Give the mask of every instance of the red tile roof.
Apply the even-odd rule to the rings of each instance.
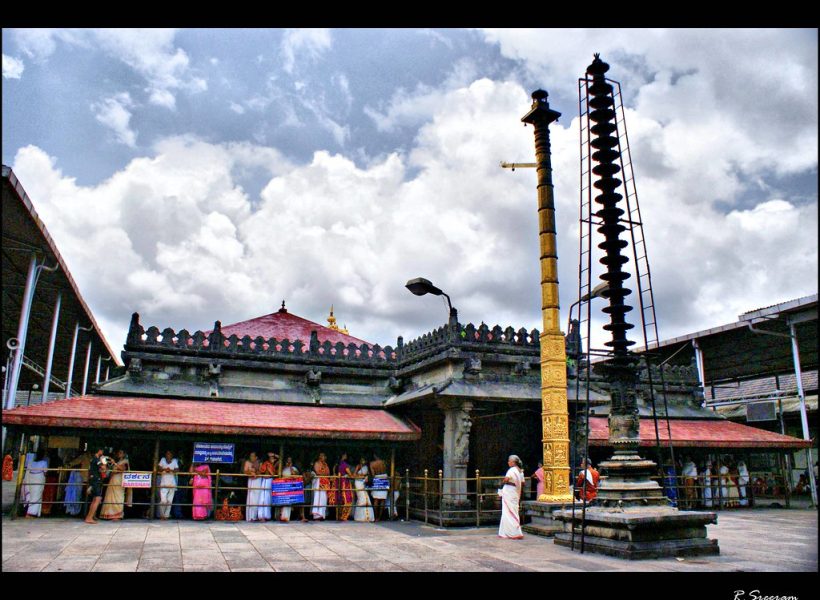
[[[355,439],[373,439],[399,441],[416,440],[420,438],[420,428],[382,409],[344,408],[312,406],[278,405],[255,403],[236,403],[212,400],[183,400],[158,398],[93,396],[85,395],[34,406],[3,410],[3,425],[62,427],[67,428],[131,430],[288,437]]]
[[[328,341],[334,344],[341,342],[347,345],[351,343],[358,345],[365,344],[372,345],[371,343],[353,336],[339,332],[281,309],[276,312],[245,321],[221,327],[223,335],[227,337],[235,334],[240,338],[247,335],[254,339],[259,335],[266,340],[272,337],[278,340],[288,339],[290,341],[301,340],[307,344],[310,339],[311,331],[316,331],[320,343]],[[211,332],[207,330],[206,335]]]
[[[786,448],[793,449],[809,447],[811,442],[726,420],[684,419],[670,419],[673,447],[753,448]],[[595,446],[608,446],[608,419],[600,417],[590,417],[589,422],[590,428],[589,443]],[[653,419],[640,419],[640,446],[655,446],[655,429]],[[666,419],[657,419],[661,446],[668,446],[669,439]]]

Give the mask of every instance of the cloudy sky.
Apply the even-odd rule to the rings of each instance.
[[[411,296],[403,283],[423,275],[450,294],[463,322],[540,327],[540,288],[534,170],[501,170],[499,161],[533,161],[532,129],[521,125],[534,88],[548,89],[552,107],[564,115],[551,127],[558,228],[562,315],[577,296],[579,175],[577,81],[597,51],[612,66],[609,75],[622,83],[636,180],[644,222],[662,339],[731,322],[742,312],[817,292],[818,244],[818,42],[816,30],[378,30],[20,30],[2,30],[3,163],[12,166],[57,243],[112,346],[123,344],[131,312],[140,312],[143,323],[195,330],[275,312],[284,297],[292,313],[323,323],[331,304],[354,336],[383,344],[413,338],[447,320],[442,299]]]

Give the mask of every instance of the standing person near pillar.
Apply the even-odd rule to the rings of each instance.
[[[536,499],[544,494],[544,474],[543,463],[539,461],[538,464],[538,468],[533,474],[533,478],[537,481],[536,490]]]
[[[253,522],[259,520],[260,508],[262,508],[262,487],[263,483],[259,475],[261,465],[256,453],[252,451],[244,462],[243,467],[243,473],[248,476],[247,483],[246,521]]]
[[[712,508],[711,470],[711,464],[707,459],[703,464],[703,468],[700,474],[700,482],[702,489],[702,505],[707,508]]]
[[[592,462],[588,459],[582,459],[580,466],[581,470],[576,479],[576,486],[579,496],[579,500],[583,496],[588,504],[597,497],[597,490],[600,476],[597,470],[593,467]]]
[[[168,450],[163,458],[158,462],[157,472],[161,474],[159,495],[160,501],[158,508],[158,515],[161,520],[167,520],[170,516],[177,485],[177,479],[176,474],[180,469],[178,460],[173,455],[173,451]]]
[[[103,489],[102,483],[106,473],[105,465],[100,460],[103,455],[103,448],[98,448],[91,460],[88,473],[89,495],[91,499],[91,504],[84,522],[91,524],[97,524],[96,513],[102,501]]]
[[[314,520],[325,520],[327,511],[328,499],[329,493],[332,493],[332,486],[330,477],[330,469],[326,461],[326,457],[325,453],[320,453],[318,459],[314,462],[313,469],[313,491],[312,514]]]
[[[264,522],[272,519],[272,478],[278,473],[278,456],[270,450],[267,454],[267,459],[261,465],[259,471],[260,476],[259,480],[260,488],[260,506],[258,512],[258,520]]]
[[[738,484],[740,499],[740,506],[748,506],[749,502],[748,497],[748,485],[750,481],[749,471],[744,461],[742,459],[737,462],[738,478]]]
[[[287,457],[284,464],[285,465],[282,471],[282,477],[295,478],[299,477],[299,471],[293,464],[292,457]],[[287,522],[290,520],[292,509],[291,505],[280,506],[278,520],[282,522]]]
[[[498,533],[499,537],[510,539],[523,539],[523,533],[520,526],[519,506],[524,476],[520,458],[514,454],[508,457],[508,470],[503,480],[502,488],[499,492],[502,502],[502,514]]]
[[[66,514],[74,516],[79,515],[83,507],[83,500],[88,481],[88,474],[92,456],[87,450],[66,464],[67,468],[78,469],[71,471],[67,482],[64,501]]]
[[[208,518],[213,507],[212,484],[209,464],[201,464],[194,469],[195,474],[192,478],[193,493],[192,494],[192,518],[195,520],[203,520]]]
[[[23,501],[26,506],[26,518],[40,517],[42,513],[42,505],[44,490],[46,483],[46,474],[48,467],[48,460],[45,454],[45,449],[41,446],[35,454],[28,454],[25,461],[26,471],[25,477],[23,481]]]
[[[362,457],[354,473],[354,485],[356,492],[356,507],[354,511],[354,521],[366,521],[371,522],[375,521],[374,514],[370,497],[366,489],[369,470],[366,459]]]
[[[386,485],[388,478],[386,463],[375,453],[373,453],[373,459],[370,463],[370,470],[375,488],[378,485],[375,480],[378,480]],[[386,489],[374,489],[372,492],[373,504],[375,511],[375,517],[377,521],[382,520],[382,513],[387,496],[388,490]]]
[[[347,461],[347,456],[346,452],[342,452],[335,474],[338,475],[337,500],[337,519],[341,521],[347,521],[353,510],[353,503],[354,499],[351,481],[353,474]]]
[[[697,468],[690,456],[685,456],[682,472],[683,482],[683,501],[680,508],[691,509],[695,508],[697,501],[697,479],[698,477]]]
[[[103,505],[100,514],[100,518],[110,520],[122,520],[124,516],[124,508],[126,497],[126,489],[122,486],[123,477],[123,473],[131,469],[127,454],[121,448],[115,455],[116,460],[111,477],[107,486]]]

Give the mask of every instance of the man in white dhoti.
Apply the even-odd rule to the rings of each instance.
[[[372,491],[373,504],[375,509],[375,518],[380,521],[382,518],[382,513],[388,492],[388,478],[386,464],[379,456],[374,453],[373,460],[370,464],[370,469],[373,479],[373,488],[379,488]]]
[[[523,533],[520,526],[519,505],[524,477],[520,459],[515,455],[511,455],[508,459],[509,468],[504,478],[502,488],[498,491],[502,502],[502,512],[498,535],[500,537],[510,539],[523,539]]]
[[[740,500],[739,502],[741,506],[748,506],[749,502],[747,495],[747,487],[750,481],[749,471],[743,460],[737,462],[738,478],[738,484]]]
[[[712,505],[711,472],[709,460],[704,462],[703,470],[700,475],[700,481],[702,489],[703,506],[708,508],[713,506]]]
[[[158,464],[157,471],[161,474],[159,491],[160,501],[158,508],[158,513],[161,520],[167,520],[170,515],[174,496],[176,492],[177,484],[177,476],[176,474],[179,470],[179,464],[172,451],[168,450]]]

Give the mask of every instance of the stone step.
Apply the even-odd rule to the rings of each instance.
[[[544,537],[553,537],[557,533],[562,531],[561,526],[557,527],[542,525],[530,524],[520,526],[523,532]]]

